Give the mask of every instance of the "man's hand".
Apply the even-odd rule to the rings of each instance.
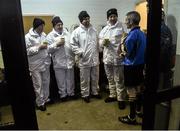
[[[47,44],[41,44],[39,47],[40,51],[42,49],[47,49]]]
[[[64,38],[60,38],[56,45],[58,47],[65,44],[65,39]]]
[[[122,43],[121,43],[118,48],[117,54],[118,54],[120,58],[124,58],[126,55],[127,54],[125,45]]]

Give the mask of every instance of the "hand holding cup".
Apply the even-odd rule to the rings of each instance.
[[[60,46],[65,44],[65,38],[63,37],[61,37],[57,43],[57,46]]]
[[[110,40],[107,38],[106,37],[103,41],[103,45],[107,47],[110,43]]]
[[[44,41],[43,43],[44,45],[48,45],[48,42]]]
[[[39,49],[47,49],[48,42],[47,44],[47,42],[43,42],[39,47]]]

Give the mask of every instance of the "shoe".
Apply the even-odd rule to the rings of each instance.
[[[83,97],[83,99],[86,103],[90,103],[90,99],[88,95],[87,97]]]
[[[136,111],[136,115],[140,118],[143,118],[143,113],[138,111]]]
[[[113,98],[109,97],[104,100],[106,104],[107,103],[117,101],[117,99],[112,97]]]
[[[40,105],[42,106],[38,106],[37,109],[42,111],[46,111],[46,106],[44,105]]]
[[[75,100],[79,98],[75,95],[71,96],[68,96],[69,101],[70,100]]]
[[[45,100],[45,104],[46,103],[50,101],[50,98],[49,98]]]
[[[137,125],[139,123],[137,123],[135,118],[133,119],[130,118],[128,114],[127,116],[122,117],[118,117],[118,120],[123,123],[131,125]]]
[[[118,105],[119,109],[121,109],[122,110],[126,108],[126,106],[125,101],[118,101]]]
[[[45,104],[48,105],[54,104],[54,101],[49,99],[49,101],[46,101]]]
[[[102,98],[100,94],[96,94],[98,95],[91,95],[92,98],[101,99]]]
[[[67,95],[66,97],[64,97],[60,98],[60,101],[63,102],[67,101],[68,99]]]

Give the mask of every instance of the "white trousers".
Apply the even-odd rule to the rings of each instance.
[[[99,66],[96,66],[92,67],[80,68],[80,77],[81,89],[81,93],[82,97],[86,97],[90,95],[90,84],[91,86],[91,94],[93,95],[97,95],[98,93],[99,88],[98,84],[99,78]]]
[[[68,96],[73,96],[74,94],[74,87],[75,89],[74,84],[74,68],[69,69],[65,69],[57,68],[55,70],[55,75],[59,91],[60,97],[61,98]]]
[[[109,84],[109,89],[110,93],[109,97],[113,98],[117,98],[118,101],[124,101],[126,96],[126,91],[124,85],[124,79],[123,70],[123,66],[119,65],[118,66],[112,65],[106,65],[108,64],[104,65],[105,69],[105,70]]]
[[[50,65],[46,65],[46,69],[44,73],[42,74],[44,74],[42,78],[43,84],[43,89],[44,97],[44,101],[47,102],[49,101],[50,90],[49,86],[50,88]]]
[[[31,72],[33,84],[36,97],[36,105],[39,106],[44,105],[45,104],[44,97],[43,83],[42,80],[44,76],[45,78],[44,70],[43,72],[36,70],[35,70]]]

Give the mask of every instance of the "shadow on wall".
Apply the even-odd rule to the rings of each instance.
[[[177,45],[177,38],[178,34],[177,29],[177,23],[176,18],[172,15],[168,15],[167,18],[167,24],[170,29],[172,33],[173,39],[173,44]]]
[[[173,46],[174,44],[173,48],[173,52],[176,54],[172,54],[176,56],[175,61],[176,61],[175,66],[174,83],[173,81],[174,85],[179,85],[179,79],[178,79],[180,76],[180,71],[176,68],[178,68],[177,64],[178,66],[180,63],[180,57],[176,55],[177,38],[178,34],[177,27],[177,22],[176,18],[172,15],[167,15],[167,24],[170,29],[172,33],[173,39]]]

